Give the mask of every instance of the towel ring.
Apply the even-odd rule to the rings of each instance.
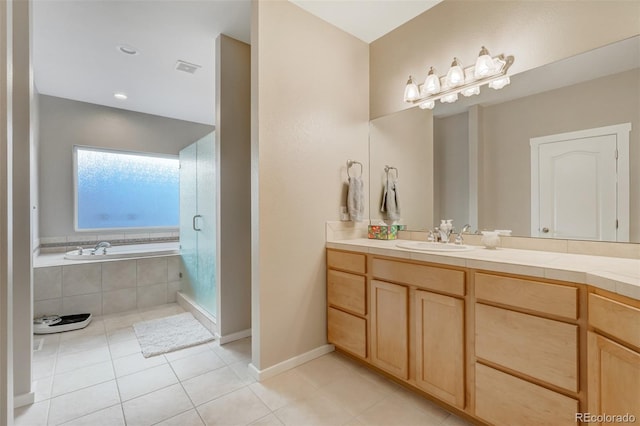
[[[392,166],[385,165],[385,173],[390,174],[388,173],[392,170],[395,170],[395,176],[397,180],[399,177],[399,173],[397,168]]]
[[[357,177],[355,176],[351,176],[350,173],[350,168],[355,165],[359,165],[360,167],[360,176],[362,176],[363,172],[363,167],[362,163],[352,160],[347,160],[347,171],[348,177]]]

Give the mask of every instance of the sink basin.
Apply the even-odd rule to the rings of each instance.
[[[403,242],[400,242],[395,245],[398,247],[413,250],[427,251],[436,252],[461,252],[473,250],[472,246],[452,244],[448,243],[426,242],[420,241],[407,241]]]

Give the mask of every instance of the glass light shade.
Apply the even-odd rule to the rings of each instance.
[[[472,86],[474,87],[470,87],[463,90],[461,92],[463,96],[468,97],[475,95],[479,95],[480,91],[480,87],[478,86]]]
[[[491,75],[495,73],[495,65],[493,60],[489,54],[488,50],[483,46],[476,61],[474,71],[474,75],[476,79],[483,78]]]
[[[440,92],[441,88],[439,76],[435,74],[435,70],[432,66],[429,71],[424,84],[422,87],[423,92],[423,96],[433,95]]]
[[[464,71],[460,65],[458,59],[455,57],[446,76],[446,80],[447,86],[452,88],[459,86],[464,83],[465,79]]]
[[[501,78],[493,81],[488,84],[490,88],[497,90],[501,89],[507,85],[510,84],[510,78],[507,76],[505,76]]]
[[[411,76],[410,76],[408,80],[405,88],[404,97],[404,101],[407,102],[411,102],[419,98],[420,94],[418,87],[413,80]]]
[[[426,101],[422,103],[419,106],[420,109],[433,109],[435,106],[435,102],[433,101]]]
[[[458,94],[456,93],[452,93],[444,96],[440,99],[442,103],[452,103],[458,100]]]

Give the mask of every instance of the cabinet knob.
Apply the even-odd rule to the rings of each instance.
[[[543,233],[547,233],[549,232],[549,228],[545,227],[543,229],[542,227],[542,231]]]

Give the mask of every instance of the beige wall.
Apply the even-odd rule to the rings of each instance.
[[[219,172],[219,226],[218,231],[220,255],[219,268],[220,273],[218,305],[218,331],[222,337],[251,329],[251,184],[250,178],[251,140],[250,107],[251,97],[249,80],[251,69],[249,45],[221,34],[216,40],[216,108],[217,168]]]
[[[30,24],[31,3],[24,1],[15,1],[13,5],[13,73],[12,122],[12,195],[11,199],[12,217],[12,234],[13,312],[13,337],[14,397],[20,397],[21,403],[29,401],[32,385],[31,380],[33,300],[32,271],[31,267],[32,241],[31,235],[30,156],[33,134],[31,121],[34,98],[31,52]]]
[[[433,120],[431,110],[414,109],[393,114],[370,121],[370,219],[375,220],[383,220],[380,211],[383,188],[386,180],[385,165],[396,167],[398,171],[398,195],[401,217],[400,223],[406,225],[408,229],[421,230],[433,227],[434,173]]]
[[[252,30],[252,86],[253,105],[252,157],[254,203],[252,207],[253,291],[253,366],[262,370],[326,344],[325,220],[338,220],[347,158],[365,162],[368,155],[368,45],[328,24],[286,1],[254,1],[254,20]]]
[[[74,215],[72,149],[74,144],[135,151],[160,153],[177,155],[179,150],[199,139],[213,130],[213,126],[189,122],[65,99],[50,96],[40,95],[40,106],[39,187],[40,197],[39,232],[41,237],[60,237],[76,235],[73,222]]]
[[[12,294],[12,282],[10,270],[12,248],[10,243],[11,239],[10,213],[8,207],[10,203],[10,193],[9,186],[11,181],[10,168],[11,163],[9,156],[12,138],[9,131],[12,112],[11,98],[12,92],[9,76],[7,71],[12,68],[11,46],[12,34],[12,22],[10,18],[12,11],[12,1],[2,1],[0,5],[0,57],[0,424],[13,424],[13,359],[12,336],[13,329]]]
[[[484,170],[486,189],[480,196],[486,201],[480,216],[484,220],[479,224],[486,229],[513,229],[515,235],[530,235],[530,138],[630,122],[632,126],[630,137],[631,226],[630,231],[631,241],[640,241],[640,187],[640,165],[637,160],[640,156],[640,69],[634,70],[488,107],[483,108]]]
[[[513,54],[516,60],[509,73],[515,74],[611,43],[640,33],[640,1],[469,1],[446,0],[433,8],[372,43],[370,51],[371,61],[370,87],[371,119],[409,107],[402,100],[403,90],[409,73],[419,80],[424,80],[429,65],[436,67],[440,75],[446,74],[454,55],[467,66],[475,61],[481,45],[485,45],[492,54]]]

